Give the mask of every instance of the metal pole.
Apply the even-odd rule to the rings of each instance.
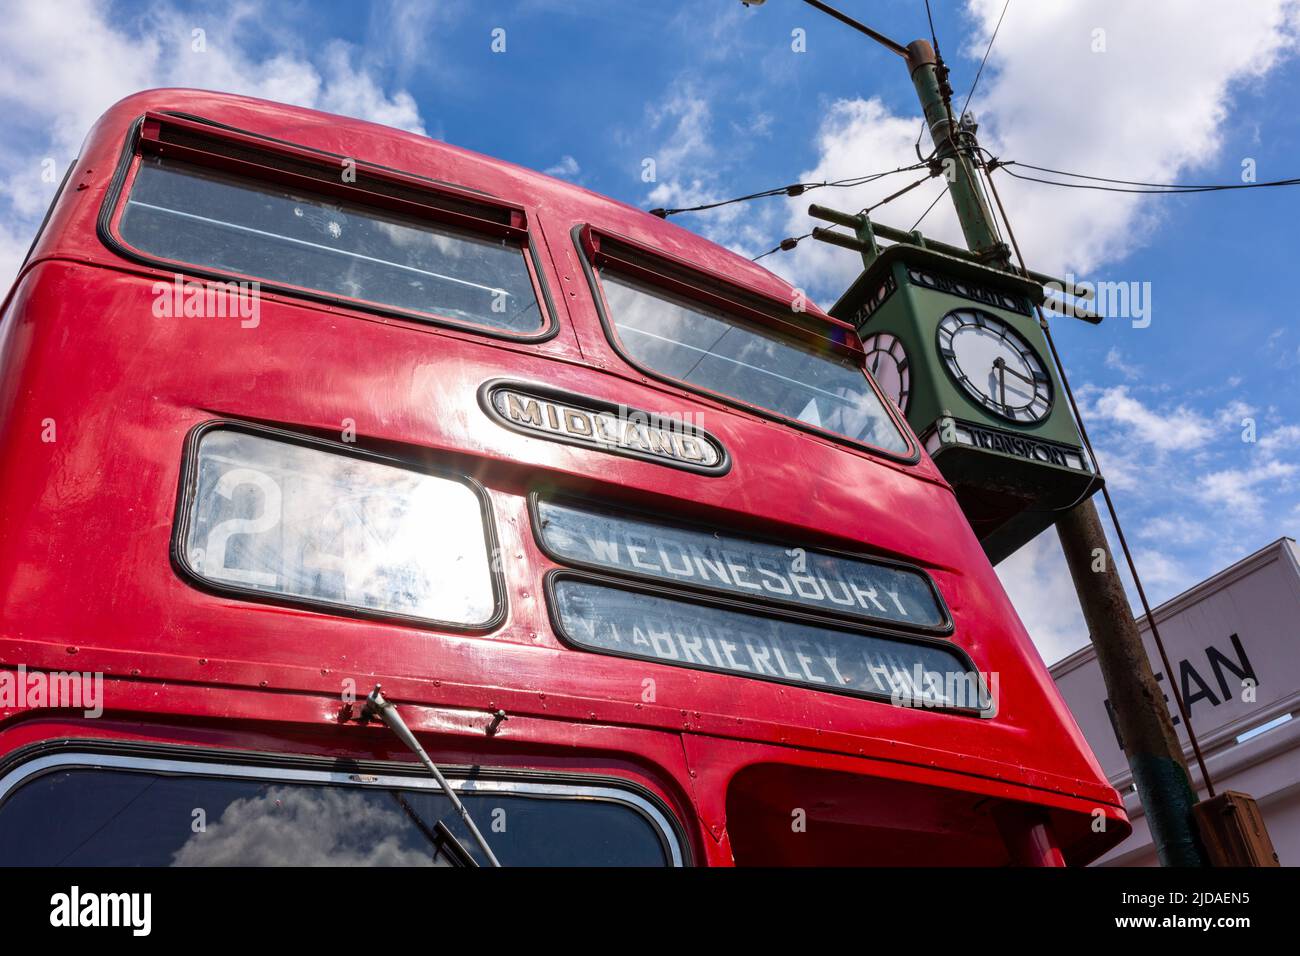
[[[949,182],[949,188],[968,247],[990,265],[1006,267],[1007,261],[1007,248],[1000,240],[993,225],[993,219],[977,183],[975,169],[968,156],[959,150],[948,98],[944,94],[945,80],[939,76],[936,56],[929,42],[922,39],[908,45],[907,63],[939,161]]]
[[[1088,500],[1059,517],[1056,526],[1096,654],[1121,740],[1161,864],[1165,866],[1207,866],[1196,830],[1192,809],[1197,800],[1164,698],[1156,681],[1093,501]]]
[[[805,3],[862,33],[899,55],[906,57],[908,53],[907,49],[900,44],[825,3],[820,0],[804,0]]]
[[[1058,518],[1057,529],[1100,666],[1127,757],[1161,864],[1167,866],[1207,866],[1191,810],[1197,799],[1162,693],[1158,688],[1129,603],[1093,502],[1089,499]],[[968,247],[994,266],[1008,268],[1007,248],[999,239],[970,158],[958,148],[950,110],[936,68],[936,58],[929,43],[919,39],[908,46],[908,66],[940,161],[950,160],[950,192]]]

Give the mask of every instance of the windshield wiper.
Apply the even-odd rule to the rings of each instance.
[[[440,858],[447,860],[450,865],[460,867],[479,867],[478,863],[442,820],[437,820],[433,827],[429,827],[398,789],[390,792],[398,805],[425,838],[433,849],[435,862]]]
[[[381,685],[377,684],[366,699],[363,715],[379,718],[419,759],[435,778],[459,814],[479,846],[493,867],[501,867],[500,863],[464,805],[434,762],[430,758],[398,713],[395,706],[381,694]],[[455,840],[454,835],[447,829],[445,836]]]

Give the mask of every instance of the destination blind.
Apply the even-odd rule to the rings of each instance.
[[[621,589],[598,583],[560,577],[553,585],[553,598],[562,634],[573,644],[594,651],[801,685],[816,689],[883,698],[907,706],[978,708],[984,704],[984,686],[979,675],[955,650],[935,644],[907,641],[848,631],[822,625],[790,621]]]
[[[678,584],[687,584],[740,597],[765,599],[866,620],[941,630],[949,620],[927,575],[918,570],[800,548],[788,547],[700,529],[678,527],[654,520],[538,498],[537,517],[543,545],[555,559]]]

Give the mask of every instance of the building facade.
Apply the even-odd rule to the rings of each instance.
[[[1283,537],[1152,610],[1216,791],[1235,790],[1248,793],[1257,799],[1282,865],[1300,865],[1300,718],[1300,657],[1300,550],[1294,540]],[[1111,783],[1122,793],[1134,829],[1132,835],[1096,862],[1104,866],[1141,866],[1158,865],[1149,831],[1115,727],[1094,648],[1090,644],[1052,666],[1052,674]],[[1165,694],[1192,776],[1202,799],[1207,793],[1171,693]],[[1144,616],[1138,623],[1157,679],[1166,689],[1172,677],[1164,671]]]

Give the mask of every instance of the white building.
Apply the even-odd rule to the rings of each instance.
[[[1238,790],[1257,799],[1282,865],[1300,865],[1300,718],[1300,677],[1300,550],[1291,538],[1282,538],[1157,607],[1154,614],[1216,791]],[[1123,795],[1135,832],[1097,862],[1109,866],[1157,866],[1149,830],[1108,710],[1107,695],[1091,644],[1050,667],[1052,675],[1111,782]],[[1172,695],[1166,697],[1200,797],[1207,796]],[[1157,681],[1168,682],[1144,617],[1138,621]]]

